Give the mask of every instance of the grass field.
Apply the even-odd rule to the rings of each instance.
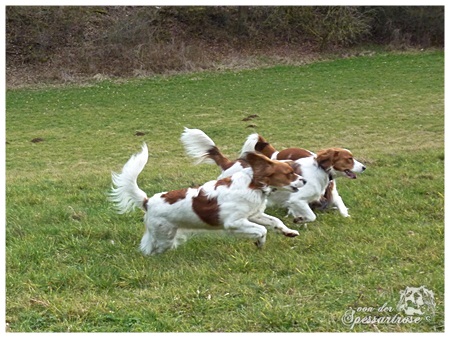
[[[444,331],[444,52],[426,52],[410,54],[381,54],[316,63],[300,67],[285,66],[236,72],[201,73],[119,82],[100,82],[88,86],[9,90],[6,95],[6,322],[12,332],[207,331],[246,332],[263,331],[284,332],[313,331]],[[300,231],[298,238],[285,238],[269,231],[265,248],[259,251],[251,241],[225,236],[197,236],[177,249],[158,256],[145,257],[137,250],[143,232],[142,213],[138,210],[128,215],[117,215],[107,199],[111,171],[119,171],[128,158],[146,141],[150,152],[149,162],[139,178],[139,185],[149,194],[199,184],[217,177],[219,171],[212,165],[195,166],[185,155],[179,138],[184,126],[203,129],[225,153],[234,159],[249,133],[258,131],[277,148],[296,146],[316,151],[334,145],[348,148],[369,168],[355,180],[338,179],[339,192],[350,209],[351,218],[343,218],[335,211],[318,213],[318,220],[305,229],[293,223],[281,209],[267,209],[268,213],[282,218],[287,225]],[[434,316],[422,316],[419,323],[356,323],[353,327],[341,320],[351,307],[357,316],[407,316],[396,309],[402,289],[423,286],[433,291],[436,305]],[[250,121],[242,121],[252,113],[259,116]],[[385,303],[392,310],[378,312]]]

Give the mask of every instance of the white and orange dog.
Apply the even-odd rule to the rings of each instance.
[[[302,198],[308,200],[309,208],[305,207],[302,203],[294,203],[294,208],[300,206],[300,213],[304,212],[306,216],[301,216],[295,219],[298,221],[315,221],[315,214],[311,211],[311,206],[318,205],[324,208],[337,208],[340,214],[344,217],[349,217],[348,210],[337,190],[336,177],[344,177],[352,179],[357,179],[356,173],[362,173],[366,168],[363,164],[355,159],[349,150],[340,148],[330,148],[321,150],[316,154],[308,150],[301,148],[289,148],[278,151],[260,135],[255,133],[248,137],[242,149],[241,154],[250,151],[257,151],[274,160],[293,160],[299,165],[300,169],[313,184],[309,185],[302,193]],[[273,204],[281,204],[287,199],[280,196],[274,196]],[[316,199],[318,191],[324,188],[320,198]],[[324,172],[328,174],[327,183],[323,183],[325,179]],[[278,197],[278,201],[274,200]]]
[[[334,179],[338,176],[343,176],[354,179],[357,173],[365,171],[365,166],[353,158],[352,154],[349,150],[340,148],[332,148],[321,150],[317,154],[301,148],[291,148],[278,152],[258,134],[252,134],[247,139],[240,154],[257,151],[275,160],[294,160],[296,165],[296,173],[302,176],[306,180],[307,184],[297,192],[276,191],[270,194],[268,198],[269,204],[286,207],[289,214],[294,215],[294,222],[312,222],[317,218],[311,208],[311,204],[321,202],[325,195],[331,207],[336,206],[343,217],[348,217],[348,210],[337,191]],[[222,154],[212,140],[202,130],[185,128],[181,140],[188,155],[196,159],[200,162],[214,162],[223,170],[219,178],[223,178],[241,170],[248,165],[242,157],[235,161],[231,161]]]
[[[220,229],[255,240],[258,247],[262,247],[265,243],[267,231],[266,227],[271,228],[289,237],[298,236],[298,232],[289,228],[279,219],[265,214],[266,196],[272,189],[285,190],[290,193],[297,191],[305,184],[303,178],[296,174],[290,165],[279,161],[273,161],[262,155],[251,153],[244,155],[245,160],[248,164],[248,168],[237,172],[226,178],[208,182],[197,188],[188,188],[166,192],[158,193],[149,198],[137,185],[137,178],[148,161],[148,149],[144,143],[141,152],[132,156],[124,166],[120,174],[112,173],[113,187],[111,193],[111,199],[116,205],[119,213],[124,213],[133,209],[137,206],[145,212],[144,222],[146,229],[140,244],[141,251],[146,255],[160,253],[177,246],[177,229],[202,230],[213,230]]]

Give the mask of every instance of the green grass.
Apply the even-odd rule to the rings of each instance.
[[[282,66],[265,69],[215,73],[208,72],[153,79],[95,83],[90,86],[9,90],[6,95],[6,320],[11,331],[109,332],[114,331],[276,331],[444,331],[444,52],[427,52],[418,54],[384,54],[316,63],[302,67]],[[248,134],[258,131],[279,149],[292,146],[304,147],[314,151],[333,146],[347,147],[369,168],[355,180],[338,179],[339,192],[350,209],[351,218],[344,219],[335,211],[320,213],[316,222],[300,229],[300,237],[290,239],[269,232],[266,246],[260,251],[248,240],[225,236],[198,236],[176,249],[159,256],[145,257],[137,250],[143,232],[142,213],[137,211],[127,215],[117,215],[107,200],[111,171],[118,171],[144,140],[149,145],[150,159],[138,182],[148,194],[202,183],[215,178],[219,172],[215,166],[195,166],[184,154],[179,138],[184,126],[203,129],[227,155],[234,159]],[[436,315],[417,324],[358,324],[352,329],[342,323],[341,318],[350,307],[379,307],[386,303],[394,309],[404,288],[423,285],[435,293]],[[267,209],[268,213],[282,218],[289,227],[297,228],[281,209]],[[252,113],[260,116],[247,123],[241,120]],[[43,142],[30,142],[41,137]]]

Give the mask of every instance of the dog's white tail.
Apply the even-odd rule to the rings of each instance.
[[[255,151],[255,147],[259,140],[259,135],[256,133],[249,135],[246,140],[246,141],[243,146],[240,154],[240,158],[244,157],[246,153],[254,153]]]
[[[146,165],[148,158],[148,149],[146,144],[144,142],[141,152],[133,155],[124,166],[121,173],[112,173],[112,178],[113,186],[110,195],[110,200],[115,203],[118,213],[122,214],[132,210],[137,206],[145,211],[144,203],[147,199],[146,193],[139,188],[137,184],[137,177]]]
[[[184,131],[181,136],[181,141],[184,146],[187,155],[195,159],[197,164],[202,163],[210,163],[212,164],[216,162],[207,155],[209,155],[208,151],[216,146],[213,140],[208,136],[201,130],[197,129],[190,129],[185,127]]]

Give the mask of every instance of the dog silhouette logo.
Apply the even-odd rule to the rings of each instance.
[[[434,316],[436,304],[435,305],[434,295],[433,291],[427,289],[423,286],[418,287],[406,287],[404,290],[400,291],[400,299],[397,305],[397,311],[403,311],[405,315],[412,316],[416,315],[425,316],[429,317]]]

